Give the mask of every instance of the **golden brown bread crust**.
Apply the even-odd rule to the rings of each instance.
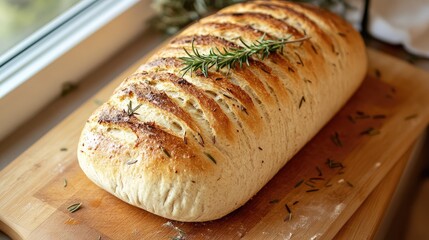
[[[339,109],[358,87],[366,71],[366,59],[364,45],[360,36],[350,25],[331,13],[310,6],[284,2],[256,1],[231,6],[190,26],[154,55],[116,89],[109,101],[96,110],[87,122],[82,132],[78,152],[80,166],[92,181],[126,202],[167,218],[184,221],[206,221],[222,217],[245,203],[271,179],[275,174]],[[256,57],[250,60],[250,66],[216,72],[213,68],[206,77],[200,72],[183,75],[180,57],[185,56],[184,47],[190,52],[192,43],[203,53],[214,47],[241,47],[240,37],[248,43],[261,38],[284,38],[292,35],[291,40],[310,35],[310,40],[285,46],[283,53],[274,53],[262,61]],[[127,112],[130,101],[136,106],[141,105],[133,114]]]

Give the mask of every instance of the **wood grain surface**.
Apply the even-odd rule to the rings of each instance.
[[[8,234],[17,239],[99,239],[157,239],[166,239],[183,234],[190,239],[330,239],[334,237],[376,187],[400,159],[429,122],[429,75],[403,62],[372,50],[368,50],[370,65],[367,77],[358,91],[335,117],[256,195],[245,205],[220,220],[202,223],[190,223],[172,222],[122,202],[96,186],[88,180],[78,166],[76,156],[76,146],[83,124],[94,109],[109,97],[115,87],[140,64],[133,66],[48,133],[0,173],[0,228]],[[78,202],[82,203],[82,208],[73,213],[68,212],[67,207]],[[330,167],[326,159],[332,160]],[[295,185],[304,179],[300,186]],[[67,186],[63,183],[66,178]]]

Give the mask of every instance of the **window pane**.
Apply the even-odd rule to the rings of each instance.
[[[83,0],[0,0],[0,56],[39,29],[70,8],[78,2]]]

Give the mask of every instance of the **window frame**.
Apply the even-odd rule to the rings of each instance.
[[[4,138],[23,123],[27,121],[50,102],[60,95],[62,86],[67,83],[76,83],[94,69],[136,37],[147,28],[146,22],[154,14],[148,7],[150,0],[106,0],[97,1],[78,15],[45,36],[0,68],[0,140]]]

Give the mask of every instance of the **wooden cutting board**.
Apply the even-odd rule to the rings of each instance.
[[[140,64],[137,63],[53,129],[8,166],[0,172],[0,228],[15,238],[36,239],[99,239],[158,239],[167,239],[184,233],[188,239],[330,239],[337,233],[425,128],[429,121],[429,74],[406,63],[373,50],[368,50],[370,65],[367,77],[361,87],[339,113],[255,196],[245,205],[222,219],[204,223],[188,223],[172,222],[122,202],[90,182],[79,168],[76,157],[76,146],[80,132],[87,118],[100,102],[106,100],[116,86]],[[68,212],[67,206],[81,202],[83,207],[73,213]]]

